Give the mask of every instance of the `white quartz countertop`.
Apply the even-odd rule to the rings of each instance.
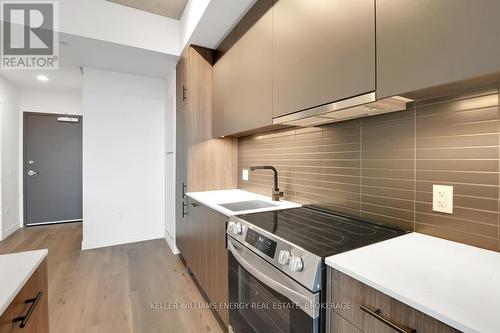
[[[48,249],[40,250],[2,255],[0,255],[0,314],[1,316],[19,292],[48,254]]]
[[[222,214],[228,216],[267,211],[277,210],[300,207],[302,205],[287,201],[272,201],[272,198],[251,192],[237,189],[232,189],[230,190],[207,191],[201,192],[190,192],[186,193],[187,196],[212,209],[217,211]],[[247,201],[251,201],[252,200],[260,200],[277,205],[272,207],[234,212],[219,205],[222,204]]]
[[[402,236],[330,257],[325,260],[328,265],[440,321],[463,332],[500,333],[500,253],[482,249],[417,233],[411,233]]]

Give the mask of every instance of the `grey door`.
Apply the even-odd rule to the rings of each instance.
[[[82,220],[82,118],[75,116],[67,117],[60,115],[24,113],[24,219],[27,226],[41,224],[66,222]],[[65,117],[79,121],[77,122],[63,121]]]

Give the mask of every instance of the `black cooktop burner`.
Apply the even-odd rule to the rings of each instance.
[[[312,253],[322,257],[326,257],[343,252],[395,237],[407,233],[405,231],[390,227],[376,224],[354,218],[346,217],[307,206],[299,208],[242,215],[238,217],[283,239]]]

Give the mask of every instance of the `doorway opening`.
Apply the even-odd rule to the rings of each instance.
[[[23,178],[24,226],[31,226],[75,222],[81,222],[83,218],[82,213],[82,117],[83,116],[26,112],[23,115]]]

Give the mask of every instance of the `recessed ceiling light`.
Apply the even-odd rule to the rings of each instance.
[[[45,75],[38,75],[37,78],[38,80],[44,82],[46,82],[50,79]]]

